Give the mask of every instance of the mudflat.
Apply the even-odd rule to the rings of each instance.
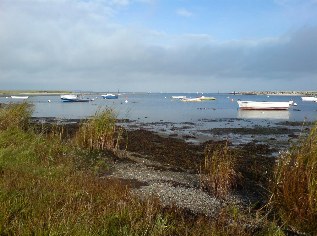
[[[256,207],[261,207],[266,203],[268,195],[268,182],[272,174],[275,158],[299,138],[300,134],[309,129],[311,123],[304,126],[302,124],[280,123],[276,127],[218,128],[208,130],[209,139],[200,138],[200,134],[193,132],[186,136],[181,132],[188,129],[195,130],[195,124],[190,123],[184,124],[172,124],[162,122],[158,124],[141,124],[137,125],[127,120],[120,120],[117,125],[123,125],[125,129],[119,153],[110,155],[105,153],[109,161],[109,170],[101,178],[117,178],[130,187],[135,194],[142,198],[153,196],[157,197],[163,205],[179,207],[192,213],[213,216],[217,214],[221,208],[232,203],[246,209],[251,204]],[[229,197],[225,199],[218,199],[203,189],[200,179],[200,171],[204,161],[206,145],[212,149],[225,144],[227,143],[237,159],[237,169],[240,174],[240,180],[238,185]],[[65,120],[41,118],[33,119],[34,126],[45,126],[49,129],[58,126],[63,127],[63,138],[71,138],[77,130],[82,120]],[[173,127],[163,130],[159,127],[163,125]],[[237,142],[234,137],[245,140],[242,142]]]

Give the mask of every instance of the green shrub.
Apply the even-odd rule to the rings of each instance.
[[[290,228],[311,234],[317,234],[317,124],[312,129],[308,137],[290,150],[290,151],[280,156],[276,164],[273,181],[272,182],[272,193],[271,202],[284,224]]]

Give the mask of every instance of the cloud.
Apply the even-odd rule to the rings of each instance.
[[[181,16],[186,17],[190,17],[194,14],[192,12],[184,8],[181,8],[177,10],[176,13]]]
[[[287,34],[281,37],[258,40],[241,40],[220,42],[207,35],[174,35],[143,29],[137,29],[116,24],[112,19],[112,15],[117,11],[102,1],[46,1],[41,4],[38,0],[36,4],[8,4],[8,0],[1,3],[4,10],[0,16],[0,87],[11,89],[68,89],[101,90],[128,90],[147,91],[151,90],[188,91],[205,91],[253,89],[310,89],[317,86],[317,50],[316,46],[317,38],[317,27],[305,27]]]

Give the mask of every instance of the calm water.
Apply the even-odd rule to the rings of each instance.
[[[138,120],[142,122],[158,122],[162,121],[167,122],[197,122],[203,120],[235,119],[236,118],[255,120],[270,120],[281,121],[285,120],[292,121],[313,121],[317,120],[317,103],[311,102],[302,102],[300,96],[271,96],[245,95],[213,94],[203,94],[205,96],[212,96],[216,98],[216,101],[193,102],[183,102],[171,99],[171,95],[185,95],[188,97],[196,97],[202,94],[176,94],[153,93],[151,94],[122,94],[117,100],[110,100],[102,99],[100,95],[90,95],[85,97],[93,98],[96,100],[86,103],[64,103],[60,100],[60,96],[30,96],[27,101],[34,104],[34,117],[53,117],[70,119],[74,118],[85,118],[93,115],[99,110],[109,107],[114,108],[118,113],[118,117],[133,120]],[[288,111],[242,111],[238,109],[237,99],[243,100],[266,101],[287,101],[292,100],[299,105],[290,108]],[[0,97],[0,103],[18,102],[10,98]],[[124,102],[128,99],[128,103]]]

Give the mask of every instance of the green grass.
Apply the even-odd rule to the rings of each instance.
[[[32,234],[47,235],[139,235],[148,232],[143,235],[161,235],[167,233],[173,228],[169,219],[169,215],[161,212],[158,202],[153,200],[142,201],[131,195],[128,188],[117,180],[103,179],[95,175],[90,164],[91,169],[78,168],[78,161],[82,161],[82,157],[78,157],[72,145],[65,143],[56,135],[49,136],[38,134],[24,126],[24,119],[20,119],[20,124],[2,129],[0,133],[0,235],[28,235]],[[23,111],[24,104],[7,107],[6,113],[15,114],[16,110]]]
[[[73,140],[61,138],[60,129],[43,130],[33,129],[28,123],[31,108],[26,104],[18,104],[0,108],[0,173],[0,235],[155,235],[283,235],[279,227],[272,223],[263,223],[264,226],[257,229],[245,227],[253,216],[237,207],[233,206],[223,209],[219,215],[215,218],[193,215],[180,209],[172,208],[163,208],[156,198],[140,199],[133,195],[127,185],[117,179],[110,179],[102,175],[107,167],[107,156],[101,150],[105,149],[116,150],[120,141],[120,133],[114,123],[115,115],[109,110],[83,125]],[[232,187],[234,175],[231,158],[230,165],[223,161],[230,153],[226,145],[213,154],[206,149],[206,155],[214,159],[222,159],[218,164],[225,165],[228,169],[219,177],[222,181],[227,178],[222,175],[227,172],[231,184],[224,187]],[[96,137],[98,141],[90,140]],[[223,195],[223,188],[219,192]]]
[[[294,230],[303,232],[314,235],[317,234],[317,124],[312,128],[308,137],[280,157],[276,165],[274,176],[272,183],[272,199],[271,203],[281,220],[285,226]]]
[[[207,235],[211,232],[221,231],[211,226],[207,219],[203,219],[196,221],[190,221],[175,211],[162,209],[157,200],[153,199],[141,200],[132,195],[127,187],[117,180],[103,179],[98,177],[88,170],[77,169],[75,163],[77,159],[70,153],[55,151],[56,145],[48,146],[46,140],[38,137],[34,134],[16,130],[1,132],[0,171],[0,235],[7,235],[139,235],[183,235],[186,231],[188,235]],[[224,232],[235,231],[237,227],[229,227],[223,225]],[[43,155],[43,150],[54,155]],[[241,227],[237,232],[244,232]],[[19,140],[12,145],[13,140]],[[10,136],[11,140],[6,140]]]
[[[19,104],[15,104],[5,105],[0,109],[0,130],[5,130],[10,129],[13,127],[19,128],[21,129],[25,129],[28,125],[31,113],[32,113],[31,105],[27,103],[23,103]]]

